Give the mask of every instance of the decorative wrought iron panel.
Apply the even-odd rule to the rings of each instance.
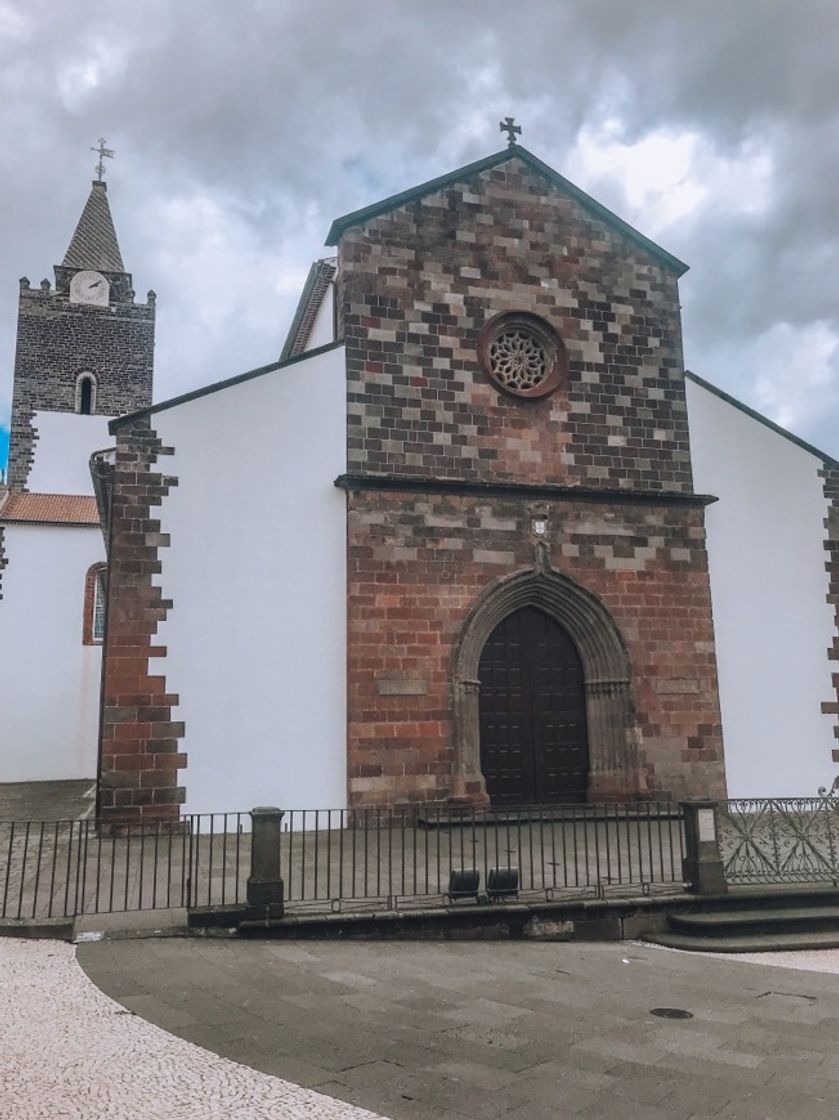
[[[839,886],[839,800],[832,797],[759,799],[740,799],[721,802],[719,817],[719,843],[727,882],[734,884],[756,884],[826,882]]]

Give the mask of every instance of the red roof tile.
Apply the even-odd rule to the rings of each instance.
[[[0,522],[81,525],[99,525],[99,515],[96,500],[93,496],[88,496],[11,492],[0,506]]]

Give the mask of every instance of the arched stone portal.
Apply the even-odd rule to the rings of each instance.
[[[480,764],[479,665],[486,642],[501,621],[515,611],[531,605],[555,620],[569,635],[577,649],[583,666],[590,763],[587,799],[617,800],[631,798],[641,792],[637,752],[637,736],[630,695],[630,660],[615,622],[600,600],[572,580],[555,571],[537,572],[529,570],[492,583],[482,594],[467,617],[453,661],[455,709],[455,765],[453,796],[474,801],[487,800]]]

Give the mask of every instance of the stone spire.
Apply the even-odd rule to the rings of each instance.
[[[105,181],[94,179],[89,197],[83,211],[62,264],[63,268],[96,270],[102,272],[121,273],[125,272],[107,197]]]

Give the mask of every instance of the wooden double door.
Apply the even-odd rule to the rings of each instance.
[[[480,660],[480,753],[482,770],[492,805],[550,804],[585,801],[589,770],[584,677],[579,655],[571,638],[556,622],[536,608],[528,607],[515,611],[500,622],[487,641]]]

